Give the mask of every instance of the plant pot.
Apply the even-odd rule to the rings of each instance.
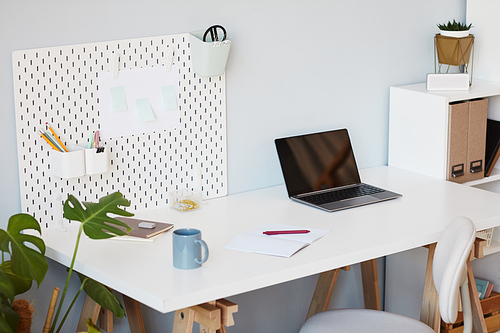
[[[16,333],[30,333],[31,331],[32,317],[34,309],[30,303],[27,300],[22,299],[14,301],[12,306],[13,310],[19,314],[19,320],[18,327]]]
[[[454,66],[467,65],[470,61],[470,57],[474,42],[474,35],[471,34],[465,37],[460,38],[444,36],[436,33],[435,39],[435,43],[436,51],[438,59],[438,63],[443,64]]]
[[[458,38],[461,38],[469,36],[469,30],[456,31],[440,30],[440,35],[442,36]]]

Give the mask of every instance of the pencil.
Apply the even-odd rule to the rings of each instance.
[[[57,147],[59,151],[64,152],[64,149],[62,147],[49,131],[45,131],[44,134],[46,138],[50,141]]]
[[[56,134],[48,122],[46,122],[46,124],[48,127],[50,131],[61,146],[64,150],[64,151],[68,152],[67,148],[65,146]]]
[[[40,134],[42,138],[44,138],[45,141],[55,150],[60,151],[60,149],[59,149],[46,137],[44,133],[40,131]]]

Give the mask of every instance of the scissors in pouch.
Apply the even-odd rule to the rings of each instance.
[[[207,37],[209,33],[210,35],[212,43],[213,42],[222,41],[226,40],[227,36],[227,34],[225,28],[220,25],[213,25],[206,30],[203,36],[203,42],[207,42]]]

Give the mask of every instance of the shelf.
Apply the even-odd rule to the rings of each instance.
[[[440,96],[448,98],[448,102],[452,102],[480,98],[490,97],[500,95],[500,83],[480,80],[473,80],[472,85],[469,90],[457,91],[428,91],[426,88],[426,83],[422,83],[396,87],[398,88],[427,94]]]
[[[469,90],[455,91],[427,91],[425,82],[421,83],[390,88],[389,142],[388,148],[388,165],[442,179],[446,179],[448,167],[447,162],[449,127],[449,104],[453,102],[464,101],[486,98],[500,97],[500,83],[480,80],[474,80]],[[492,176],[480,181],[471,182],[470,186],[492,182],[500,179],[500,171],[497,175]]]
[[[500,169],[495,167],[489,177],[485,177],[485,178],[469,182],[463,184],[463,185],[470,186],[475,186],[492,182],[500,180]]]
[[[500,242],[495,240],[492,240],[490,246],[485,247],[483,248],[483,252],[485,256],[496,253],[500,252]]]

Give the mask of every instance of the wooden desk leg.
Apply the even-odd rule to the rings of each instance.
[[[234,325],[234,321],[233,314],[238,311],[238,305],[224,299],[219,300],[206,303],[175,311],[173,333],[191,333],[195,321],[199,323],[200,333],[226,333],[225,326],[230,326]]]
[[[470,262],[467,262],[467,268],[468,286],[471,304],[472,316],[473,322],[472,333],[487,333],[487,328],[485,322],[484,317],[477,290]]]
[[[128,320],[130,329],[131,332],[138,333],[146,333],[142,313],[139,302],[123,294],[123,299]]]
[[[377,270],[376,259],[372,259],[361,263],[361,267],[365,308],[368,309],[381,310],[379,289],[378,282],[378,275]]]
[[[86,295],[84,303],[77,328],[76,332],[77,332],[87,331],[87,327],[86,323],[88,317],[91,319],[93,323],[96,323],[100,312],[101,306],[94,301],[87,295]]]
[[[108,332],[113,332],[113,313],[107,309],[101,308],[99,316],[99,327],[105,331]]]
[[[203,312],[207,309],[203,308],[200,308],[202,309],[195,309],[196,314],[195,315],[195,321],[198,322],[199,322],[199,332],[202,333],[216,333],[216,331],[204,325],[197,320],[199,318],[199,314],[197,310],[201,310],[203,314]],[[216,301],[210,301],[205,304],[207,304],[211,306],[209,309],[210,310],[214,310],[216,306]],[[210,315],[210,311],[208,312],[206,312],[203,317],[206,317],[208,313],[209,317]],[[212,316],[212,320],[214,317],[215,316]],[[220,322],[220,317],[219,320]]]
[[[339,268],[333,270],[327,271],[320,274],[318,280],[315,291],[313,295],[307,316],[306,320],[315,314],[323,311],[327,310],[336,281],[340,270]]]
[[[205,303],[191,307],[195,312],[194,321],[198,322],[200,329],[200,333],[216,333],[216,331],[221,329],[222,318],[221,313],[221,309],[215,306],[216,302],[212,301],[213,302]]]
[[[437,293],[434,285],[432,273],[432,267],[434,254],[436,246],[436,243],[435,243],[428,246],[428,256],[426,270],[424,289],[420,318],[420,321],[426,324],[432,328],[435,332],[439,332],[440,320],[440,316],[438,304],[439,304],[438,294]]]
[[[179,310],[175,311],[174,320],[173,331],[171,332],[176,333],[192,333],[193,327],[194,322],[195,312],[193,309],[189,308]]]
[[[220,299],[216,301],[216,305],[220,310],[221,308],[221,331],[225,331],[225,330],[224,326],[229,327],[235,325],[235,322],[233,316],[234,313],[238,312],[238,305],[234,303],[224,299]]]

